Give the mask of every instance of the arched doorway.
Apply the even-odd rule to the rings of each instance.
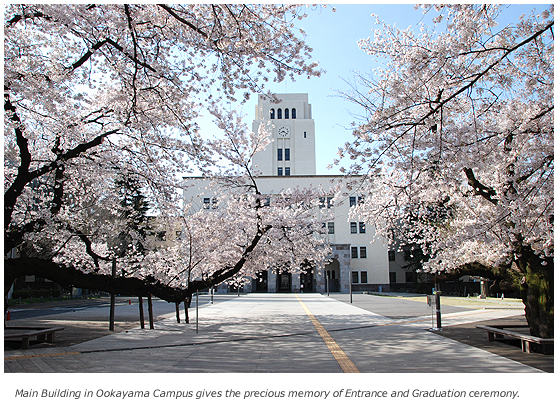
[[[329,284],[329,292],[339,292],[340,288],[340,265],[338,259],[334,259],[331,263],[325,266],[324,271],[324,277],[326,284],[326,292],[328,289],[328,282]]]

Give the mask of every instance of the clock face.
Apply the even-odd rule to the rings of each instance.
[[[288,128],[284,127],[282,127],[278,130],[278,134],[282,137],[286,137],[289,133],[289,132]]]

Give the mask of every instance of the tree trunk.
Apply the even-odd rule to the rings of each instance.
[[[531,251],[524,250],[521,259],[524,276],[521,280],[521,293],[522,299],[525,305],[525,314],[530,330],[531,335],[544,338],[554,338],[554,316],[553,297],[554,288],[553,281],[553,260],[547,258],[546,265],[541,264],[543,261]]]

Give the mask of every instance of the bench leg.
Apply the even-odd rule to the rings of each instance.
[[[522,341],[522,351],[527,353],[531,353],[531,342],[523,340]]]
[[[22,340],[22,349],[29,349],[29,337],[23,337]]]
[[[493,342],[494,340],[494,332],[487,331],[489,332],[487,332],[488,338],[488,342]]]
[[[53,343],[54,341],[54,332],[51,332],[47,334],[47,342],[49,343]]]

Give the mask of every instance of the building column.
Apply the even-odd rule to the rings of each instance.
[[[268,269],[267,282],[268,292],[271,293],[276,293],[277,291],[277,276],[276,272],[272,269],[270,269],[269,271]]]
[[[301,276],[300,273],[295,273],[297,274],[291,274],[291,291],[295,293],[300,293]]]
[[[339,263],[339,291],[342,293],[350,293],[350,278],[351,274],[350,259],[350,245],[342,244],[344,245],[336,245],[334,249],[334,255]]]

